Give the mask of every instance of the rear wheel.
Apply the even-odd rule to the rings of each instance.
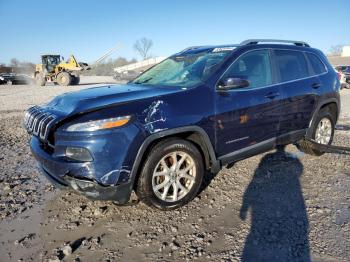
[[[323,108],[318,114],[314,122],[311,127],[311,138],[320,144],[329,145],[332,143],[334,134],[335,126],[335,121],[336,117],[330,112],[328,108]],[[312,144],[304,139],[297,143],[298,149],[308,154],[313,155],[319,156],[325,153],[314,148]]]
[[[46,79],[42,73],[37,73],[35,76],[35,81],[37,85],[41,86],[45,86],[46,82]]]
[[[73,76],[72,74],[72,83],[70,84],[74,85],[78,85],[80,82],[80,77],[78,76]]]
[[[72,77],[69,73],[65,72],[62,72],[58,74],[56,78],[58,84],[62,86],[67,86],[71,84],[72,82]]]
[[[203,159],[198,149],[191,142],[181,139],[173,138],[161,142],[154,147],[147,158],[141,171],[137,184],[136,193],[140,199],[149,206],[164,210],[169,210],[181,207],[193,199],[196,195],[203,179],[204,169]]]

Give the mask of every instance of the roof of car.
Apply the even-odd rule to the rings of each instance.
[[[196,46],[192,46],[185,49],[180,52],[179,53],[179,54],[190,53],[197,53],[214,50],[221,51],[230,51],[240,47],[255,45],[267,45],[276,47],[285,46],[295,47],[297,48],[299,47],[310,48],[309,44],[303,41],[293,40],[288,40],[268,39],[249,39],[244,41],[239,44],[217,45]]]

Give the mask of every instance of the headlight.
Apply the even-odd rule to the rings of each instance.
[[[88,131],[93,131],[118,127],[122,126],[128,123],[131,117],[132,116],[124,116],[122,117],[110,118],[108,119],[92,121],[82,123],[74,124],[70,126],[65,130],[69,132],[85,131],[90,132]]]

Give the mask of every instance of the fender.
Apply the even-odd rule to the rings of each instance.
[[[317,107],[314,112],[312,116],[311,120],[309,124],[309,128],[307,130],[305,137],[311,139],[312,134],[311,133],[311,127],[314,122],[315,118],[316,118],[317,114],[321,108],[322,107],[327,104],[332,103],[336,103],[337,107],[338,113],[336,120],[336,122],[337,122],[340,112],[340,101],[336,98],[328,98],[330,99],[322,100],[317,106]]]
[[[212,164],[211,171],[214,173],[219,171],[221,167],[220,166],[220,162],[217,158],[212,144],[209,137],[205,131],[201,128],[197,126],[186,126],[182,127],[170,129],[153,134],[147,137],[139,149],[135,159],[135,161],[131,171],[131,185],[133,185],[135,181],[139,167],[141,163],[141,160],[148,147],[150,146],[152,142],[160,138],[183,133],[188,132],[192,132],[199,133],[203,140],[208,151],[209,157]]]

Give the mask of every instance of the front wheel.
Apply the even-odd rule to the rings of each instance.
[[[149,206],[164,210],[169,210],[178,208],[184,205],[193,199],[196,195],[202,182],[204,171],[203,157],[195,145],[188,141],[176,138],[172,138],[159,143],[153,148],[145,161],[139,178],[137,182],[136,193],[140,199],[142,201]]]
[[[327,108],[323,108],[318,114],[314,122],[311,127],[311,138],[315,141],[320,144],[329,145],[332,143],[334,134],[335,126],[335,120],[336,116],[333,115]],[[298,149],[308,154],[313,155],[320,156],[324,154],[324,152],[318,150],[313,147],[311,143],[303,139],[297,143]]]
[[[72,80],[72,76],[67,72],[61,72],[57,75],[56,80],[57,78],[57,83],[62,86],[67,86],[71,84]]]

